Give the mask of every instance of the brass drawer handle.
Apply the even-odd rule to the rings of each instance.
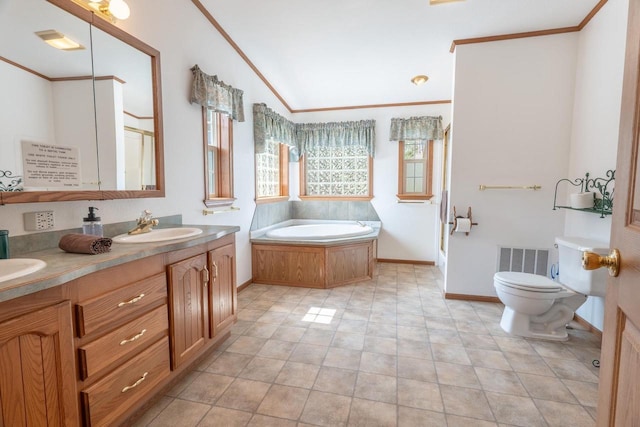
[[[126,305],[133,304],[141,300],[145,295],[146,294],[142,293],[141,294],[136,297],[135,297],[128,301],[120,302],[118,305],[118,307],[122,307]]]
[[[134,341],[140,338],[145,334],[147,330],[145,329],[144,328],[141,332],[132,337],[128,339],[125,339],[120,342],[120,346],[121,346]]]
[[[203,286],[206,288],[209,281],[209,272],[205,265],[202,271],[201,273],[202,273]]]
[[[145,372],[142,377],[138,379],[135,383],[129,386],[125,386],[122,390],[121,392],[124,393],[136,387],[143,382],[146,378],[148,374],[148,372]]]

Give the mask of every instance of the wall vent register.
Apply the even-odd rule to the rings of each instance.
[[[550,250],[546,249],[531,249],[517,248],[499,247],[497,271],[522,272],[547,276],[549,261]]]

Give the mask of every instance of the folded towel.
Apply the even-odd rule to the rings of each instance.
[[[67,234],[60,239],[59,248],[67,252],[89,254],[98,254],[108,252],[111,250],[112,239],[93,235],[75,234]]]

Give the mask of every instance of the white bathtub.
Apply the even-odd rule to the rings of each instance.
[[[360,236],[369,234],[373,232],[373,228],[367,225],[363,225],[356,223],[319,223],[315,224],[295,225],[270,230],[266,233],[266,237],[274,239],[291,240],[321,240],[336,239]]]

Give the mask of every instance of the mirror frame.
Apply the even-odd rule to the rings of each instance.
[[[81,19],[127,44],[149,55],[151,59],[154,117],[155,160],[156,190],[114,190],[38,191],[0,192],[0,205],[6,204],[69,201],[92,200],[102,200],[161,197],[165,197],[163,135],[162,126],[162,110],[160,64],[160,52],[95,14],[70,0],[45,0],[50,3]]]

